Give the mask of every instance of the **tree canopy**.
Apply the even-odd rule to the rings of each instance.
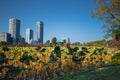
[[[57,38],[55,37],[53,37],[51,41],[53,45],[56,45]]]
[[[0,41],[0,46],[3,46],[7,44],[8,43],[4,41]]]
[[[111,36],[115,38],[116,40],[120,40],[120,0],[95,0],[97,5],[96,4],[96,8],[92,11],[93,17],[94,18],[96,18],[100,20],[104,20],[105,22],[104,26],[103,26],[107,31],[106,30],[107,34],[106,37],[110,37]]]

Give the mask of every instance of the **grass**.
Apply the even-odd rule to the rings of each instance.
[[[120,65],[116,66],[111,66],[99,68],[95,69],[96,70],[86,71],[80,72],[68,75],[61,78],[56,78],[52,80],[120,80]]]

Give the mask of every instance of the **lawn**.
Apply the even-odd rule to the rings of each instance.
[[[52,80],[120,80],[120,65],[116,65],[118,66],[111,66],[99,68],[92,70],[88,71],[84,71],[72,74],[65,76],[61,78],[56,78]]]

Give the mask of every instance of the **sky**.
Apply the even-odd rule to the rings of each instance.
[[[20,34],[24,37],[25,37],[26,31],[27,28],[31,28],[34,32],[34,39],[36,39],[36,22],[39,21],[43,21],[44,23],[44,42],[45,42],[52,39],[52,37],[56,37],[57,39],[70,38],[70,41],[73,42],[82,42],[80,43],[92,41],[99,40],[103,39],[103,35],[104,35],[102,28],[103,24],[104,24],[103,22],[96,19],[93,19],[92,16],[91,12],[94,8],[95,9],[96,4],[95,4],[94,0],[0,0],[0,33],[9,31],[9,19],[12,18],[20,19],[21,21],[21,25]]]

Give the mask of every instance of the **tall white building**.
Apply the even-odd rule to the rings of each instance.
[[[33,40],[33,30],[32,30],[29,28],[27,28],[26,31],[26,42],[29,44],[31,44]]]
[[[9,32],[11,35],[13,43],[18,43],[20,40],[20,20],[14,18],[10,18],[12,19],[9,19]]]
[[[44,29],[43,25],[44,25],[42,21],[38,21],[37,23],[36,21],[36,29],[37,27],[36,33],[37,43],[43,43],[43,37]]]

